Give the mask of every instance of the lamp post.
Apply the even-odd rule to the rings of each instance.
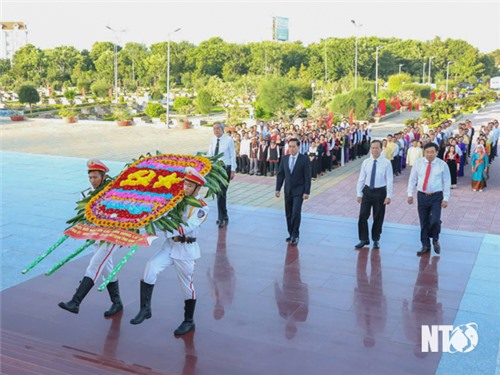
[[[447,66],[446,79],[446,94],[448,94],[448,82],[449,72],[449,68],[450,64],[455,63],[453,62],[455,61],[451,60],[447,62]]]
[[[311,101],[313,104],[314,100],[314,90],[316,85],[314,79],[311,83],[312,95],[312,99]]]
[[[358,58],[358,34],[357,29],[363,26],[361,25],[363,24],[358,24],[354,21],[356,20],[351,20],[351,24],[352,22],[356,29],[355,42],[355,80],[354,87],[356,90],[357,86],[357,76]]]
[[[401,69],[403,65],[404,67],[404,64],[399,64],[399,74],[401,74]]]
[[[376,105],[378,108],[378,64],[379,50],[383,49],[386,46],[377,46],[376,49],[376,61],[375,80],[375,85],[376,83],[375,89]]]
[[[118,33],[127,31],[125,30],[115,30],[109,26],[105,26],[105,27],[113,32],[115,37],[114,48],[114,82],[115,100],[115,104],[119,103],[118,102],[118,62],[117,49],[118,37]]]
[[[425,70],[426,62],[423,62],[423,66],[422,79],[422,84],[426,83],[425,82]]]
[[[168,33],[168,38],[167,59],[167,98],[166,119],[166,124],[168,128],[170,116],[169,110],[170,108],[170,48],[171,34],[175,33],[181,30],[181,28],[177,28],[177,29],[170,33]]]
[[[431,64],[432,60],[437,56],[430,56],[429,59],[428,76],[428,83],[430,86],[431,82]]]

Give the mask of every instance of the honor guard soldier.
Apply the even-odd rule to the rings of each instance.
[[[94,285],[97,279],[102,275],[104,281],[114,269],[112,257],[112,252],[116,245],[105,244],[100,246],[97,243],[94,247],[94,254],[90,261],[83,278],[72,299],[68,302],[60,302],[58,306],[70,312],[78,314],[80,304]],[[92,159],[87,162],[89,180],[92,186],[81,193],[85,198],[96,189],[105,183],[109,169],[104,163],[96,159]],[[118,280],[116,278],[106,286],[112,302],[112,306],[104,314],[105,317],[111,316],[123,310],[123,305],[120,297]]]
[[[159,273],[169,266],[174,266],[176,271],[182,295],[184,299],[184,320],[174,332],[175,335],[182,335],[194,329],[195,325],[193,319],[196,302],[196,296],[193,281],[193,277],[196,259],[200,258],[200,250],[197,240],[197,235],[201,225],[205,222],[208,214],[208,208],[203,200],[199,196],[200,189],[206,182],[205,178],[191,167],[186,167],[184,182],[184,192],[186,196],[193,196],[201,202],[202,207],[187,206],[182,217],[185,224],[180,225],[173,233],[165,232],[167,238],[161,249],[147,262],[143,279],[140,284],[140,311],[129,323],[134,324],[139,324],[152,317],[151,302],[153,289]]]

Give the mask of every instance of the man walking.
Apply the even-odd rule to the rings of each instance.
[[[382,150],[382,143],[378,140],[373,140],[370,147],[371,157],[363,161],[357,185],[357,202],[361,204],[358,223],[358,233],[360,242],[354,246],[358,249],[370,244],[368,228],[368,220],[373,206],[373,223],[371,232],[374,243],[373,248],[380,248],[379,242],[385,213],[385,206],[390,204],[393,191],[393,174],[391,162],[385,158],[380,157]]]
[[[234,178],[236,167],[237,166],[234,142],[233,138],[225,134],[224,133],[224,125],[217,121],[213,126],[214,137],[211,140],[208,151],[207,156],[215,156],[222,153],[220,160],[223,162],[228,176],[228,182]],[[222,229],[229,220],[227,210],[227,192],[228,186],[221,185],[221,192],[218,196],[217,202],[218,210],[218,216],[217,225]]]
[[[424,157],[417,160],[410,174],[408,185],[408,203],[413,205],[413,193],[416,186],[418,191],[417,197],[418,211],[421,229],[421,240],[422,246],[421,250],[416,253],[420,256],[430,252],[430,236],[433,240],[434,250],[436,254],[440,254],[439,236],[441,227],[441,209],[447,207],[451,189],[451,178],[449,169],[446,163],[437,157],[438,148],[435,143],[429,142],[424,147]]]
[[[301,209],[303,201],[309,198],[311,186],[312,173],[310,161],[308,157],[299,153],[299,145],[300,141],[296,138],[291,138],[288,143],[288,154],[283,157],[278,169],[276,183],[276,189],[275,196],[279,198],[281,189],[284,182],[285,202],[285,210],[289,237],[285,240],[296,246],[299,241],[299,230],[301,218]]]

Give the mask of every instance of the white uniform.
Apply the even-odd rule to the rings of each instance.
[[[185,300],[196,299],[195,290],[193,284],[193,277],[195,264],[195,260],[200,258],[200,249],[197,241],[190,243],[185,242],[183,243],[174,241],[173,237],[184,235],[187,238],[196,238],[200,227],[207,218],[209,210],[204,201],[196,197],[204,206],[200,208],[196,207],[188,206],[183,214],[183,220],[187,223],[180,226],[174,233],[164,232],[167,238],[162,247],[147,263],[144,275],[144,282],[148,284],[155,284],[159,273],[169,266],[174,265],[176,270],[181,291]]]
[[[94,254],[91,259],[84,275],[92,279],[95,284],[97,280],[101,274],[104,281],[114,269],[114,265],[112,257],[112,253],[116,245],[107,243],[100,246],[97,240],[94,246]],[[91,188],[81,193],[86,197],[96,189]],[[110,282],[114,282],[118,279],[116,277]]]

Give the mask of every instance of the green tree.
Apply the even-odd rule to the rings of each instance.
[[[35,86],[27,84],[22,86],[18,92],[19,102],[24,103],[28,103],[30,107],[30,112],[32,112],[32,104],[34,104],[40,101],[40,96],[38,92],[35,87]]]
[[[43,51],[31,44],[27,44],[16,51],[13,57],[12,70],[15,77],[23,80],[32,82],[36,85],[39,85],[43,81],[45,70],[45,64]]]
[[[73,101],[77,95],[77,92],[73,90],[66,90],[64,93],[64,97],[71,103],[69,104],[73,104]]]
[[[229,55],[229,45],[219,37],[213,37],[206,41],[201,42],[197,47],[190,52],[189,56],[191,61],[195,67],[195,73],[198,75],[205,75],[222,77],[224,64],[228,61]]]
[[[349,94],[352,98],[354,105],[355,114],[357,119],[368,119],[371,112],[372,99],[372,95],[370,90],[364,89],[355,89]]]
[[[101,98],[105,98],[109,96],[109,93],[112,88],[112,86],[108,81],[100,79],[91,84],[91,89],[94,95]]]
[[[213,105],[212,98],[210,94],[210,93],[205,90],[199,90],[198,93],[196,100],[196,105],[199,112],[199,113],[204,114],[208,114],[211,112]]]
[[[403,83],[409,83],[411,82],[411,78],[409,74],[405,73],[400,73],[402,74],[396,74],[389,77],[388,82],[388,90],[395,91],[400,91],[402,88]]]
[[[355,104],[353,99],[351,95],[347,94],[337,94],[339,95],[335,95],[330,105],[330,110],[336,114],[338,114],[347,115],[352,108],[354,108]]]
[[[259,88],[258,99],[259,106],[265,111],[269,112],[276,115],[281,116],[290,111],[294,108],[297,100],[298,89],[296,85],[285,78],[281,77],[273,77],[262,81]]]

